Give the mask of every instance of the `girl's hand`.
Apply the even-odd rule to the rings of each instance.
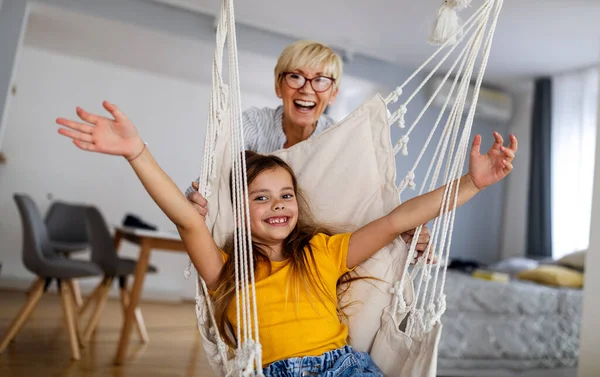
[[[498,133],[494,131],[495,142],[489,151],[484,155],[480,155],[481,135],[476,135],[473,142],[470,156],[469,169],[469,174],[472,181],[476,188],[481,190],[486,187],[498,182],[509,174],[513,168],[512,163],[518,147],[518,142],[516,136],[510,134],[510,146],[507,148],[503,146],[503,137]]]
[[[77,114],[84,121],[91,124],[77,122],[61,118],[56,119],[56,123],[70,129],[59,128],[58,132],[62,135],[71,138],[76,146],[84,150],[106,154],[123,156],[129,160],[137,156],[143,150],[144,146],[135,127],[127,117],[114,105],[104,101],[103,105],[106,110],[111,113],[114,119],[110,119],[105,117],[88,113],[79,107],[77,107]]]

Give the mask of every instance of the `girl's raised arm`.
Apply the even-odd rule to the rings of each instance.
[[[352,234],[349,243],[347,266],[351,268],[362,262],[398,237],[401,233],[419,226],[439,216],[443,197],[446,186],[443,186],[433,191],[413,198],[396,207],[391,213],[364,226]],[[503,140],[500,133],[494,132],[495,143],[487,154],[480,155],[481,136],[475,136],[471,150],[468,173],[460,179],[457,207],[464,204],[484,188],[498,182],[509,174],[513,167],[512,162],[515,156],[518,144],[516,137],[512,134],[510,138],[511,142],[509,148],[503,147]],[[454,195],[449,199],[454,200]],[[449,208],[453,207],[452,201]],[[453,187],[456,188],[456,180]]]
[[[202,217],[196,210],[166,173],[162,170],[140,138],[135,127],[125,115],[115,106],[105,101],[102,106],[111,113],[114,119],[88,113],[78,107],[77,113],[81,119],[88,123],[81,123],[59,117],[55,122],[68,128],[59,128],[59,133],[72,139],[75,145],[81,149],[93,152],[122,156],[127,159],[143,185],[152,198],[166,215],[176,225],[192,261],[210,289],[217,287],[223,263],[220,253]]]

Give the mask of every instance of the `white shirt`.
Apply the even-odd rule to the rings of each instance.
[[[261,108],[251,107],[242,113],[243,120],[245,149],[264,154],[271,153],[283,148],[287,139],[283,131],[283,125],[282,121],[283,115],[283,106],[281,105],[274,109],[270,108]],[[315,130],[309,137],[309,138],[322,132],[334,124],[334,120],[323,113],[319,118]],[[185,192],[186,196],[194,189],[190,186]],[[195,181],[199,182],[199,178]]]

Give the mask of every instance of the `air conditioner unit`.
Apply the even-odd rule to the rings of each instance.
[[[475,119],[506,123],[511,120],[513,112],[513,101],[511,96],[501,90],[485,87],[482,85],[479,92],[479,97],[475,113]],[[441,109],[448,98],[454,78],[448,78],[433,101],[431,105]],[[443,77],[438,76],[430,79],[427,85],[427,99],[431,98],[443,81]],[[467,99],[465,102],[464,115],[468,114],[471,104],[474,89],[474,85],[470,84]],[[446,109],[447,113],[451,109],[456,99],[456,93],[460,82],[458,82]]]

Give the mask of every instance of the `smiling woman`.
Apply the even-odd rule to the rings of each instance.
[[[334,122],[329,118],[322,115],[326,107],[334,102],[337,95],[342,73],[342,60],[330,48],[319,43],[308,41],[299,41],[284,49],[278,61],[274,71],[275,81],[275,90],[278,97],[282,99],[283,104],[281,107],[282,117],[280,126],[286,137],[284,144],[278,147],[290,147],[304,140],[330,126]],[[321,122],[321,117],[325,118]]]
[[[325,45],[314,41],[300,40],[288,46],[282,51],[274,70],[275,93],[282,100],[282,104],[275,108],[262,108],[252,107],[243,112],[243,121],[245,149],[264,154],[270,153],[283,148],[287,148],[318,134],[333,125],[334,121],[323,113],[327,107],[335,101],[342,74],[342,60],[332,49]]]
[[[243,121],[245,149],[267,155],[283,148],[289,148],[322,132],[334,124],[333,120],[323,112],[336,100],[343,70],[342,58],[329,47],[316,41],[301,40],[288,45],[281,53],[274,70],[275,93],[282,100],[282,104],[276,108],[249,108],[243,112]],[[206,200],[198,191],[197,179],[186,191],[187,198],[201,215],[206,216]],[[425,250],[429,241],[429,231],[425,225],[420,234],[417,246],[419,254]],[[413,232],[409,231],[401,236],[407,242],[412,242]]]

